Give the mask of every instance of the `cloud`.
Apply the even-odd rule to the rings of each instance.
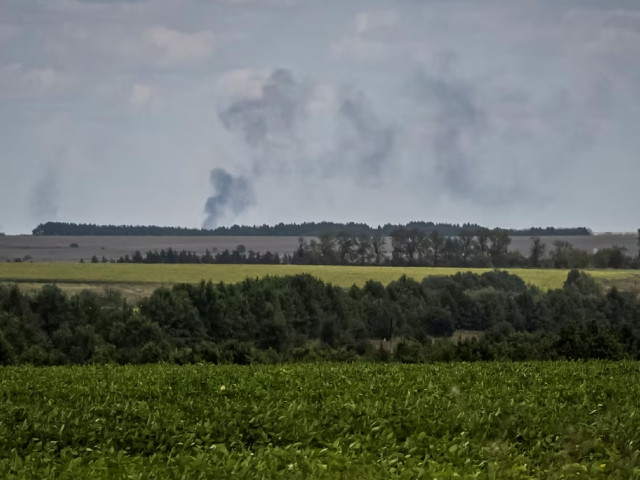
[[[308,0],[225,0],[231,4],[244,5],[264,7],[288,7],[310,1]]]
[[[396,134],[395,129],[381,120],[373,111],[366,97],[361,92],[351,92],[344,97],[338,112],[340,119],[344,122],[345,127],[339,150],[334,153],[342,164],[346,158],[350,158],[356,169],[357,174],[363,178],[378,178],[385,166],[387,166],[392,157]]]
[[[358,12],[355,17],[354,25],[352,30],[330,45],[330,56],[335,59],[366,61],[378,61],[386,59],[397,53],[396,42],[389,34],[400,24],[400,15],[398,11],[391,9],[375,9]]]
[[[156,96],[153,87],[145,84],[136,83],[132,87],[129,99],[130,104],[137,109],[146,109],[151,107],[155,104],[156,100]]]
[[[330,50],[330,58],[346,60],[354,59],[358,61],[377,61],[387,59],[392,55],[394,51],[387,42],[379,40],[365,38],[358,36],[349,35],[342,38],[331,45]]]
[[[202,222],[204,200],[213,193],[208,180],[210,168],[223,167],[233,178],[244,177],[257,199],[236,216],[227,206],[221,221],[299,221],[342,215],[343,219],[382,222],[421,215],[444,221],[539,222],[579,218],[600,230],[627,222],[638,196],[633,180],[637,175],[640,138],[635,132],[640,112],[639,0],[562,0],[510,1],[432,0],[401,2],[289,2],[250,0],[239,6],[228,0],[178,0],[116,1],[38,0],[36,8],[26,8],[20,1],[0,2],[0,89],[1,157],[8,166],[0,176],[0,196],[4,204],[23,195],[22,210],[1,222],[13,232],[30,220],[30,188],[20,190],[20,182],[59,146],[74,152],[74,167],[59,178],[69,186],[59,192],[65,218],[83,214],[91,222],[92,206],[79,200],[87,189],[106,199],[116,188],[136,190],[142,199],[166,198],[168,189],[179,193],[160,209],[150,200],[131,212],[98,200],[94,203],[124,221]],[[133,186],[118,180],[125,165],[132,177],[147,179]],[[161,105],[166,115],[136,115],[136,109],[154,109]],[[97,176],[114,180],[86,187],[85,179]],[[43,125],[64,121],[43,138]],[[555,201],[545,211],[540,198],[547,195]],[[447,56],[453,59],[449,71],[438,62]],[[296,7],[279,10],[287,2]],[[287,67],[277,74],[273,66]],[[239,32],[251,32],[239,40]]]
[[[267,76],[261,72],[239,71],[229,72],[224,76],[222,93],[231,91],[233,100],[218,113],[221,123],[230,132],[239,134],[250,151],[253,172],[259,174],[279,172],[285,170],[290,173],[319,174],[326,178],[337,175],[357,175],[359,179],[372,179],[377,177],[390,160],[395,141],[395,129],[376,115],[369,99],[359,90],[352,88],[341,88],[311,81],[301,82],[288,69],[277,69]]]
[[[219,117],[223,127],[242,141],[249,164],[243,176],[252,186],[261,187],[274,183],[285,184],[295,183],[304,184],[314,179],[318,188],[326,184],[358,185],[364,183],[380,185],[393,157],[396,140],[396,129],[390,122],[377,115],[370,99],[359,90],[310,80],[300,81],[289,69],[275,69],[269,74],[259,71],[228,71],[218,83],[220,95],[230,94],[232,98],[221,101],[225,106],[219,110]],[[259,201],[265,193],[264,188],[257,188]]]
[[[217,81],[217,89],[220,95],[226,98],[259,98],[262,94],[264,86],[269,76],[268,72],[249,69],[237,69],[222,73]]]
[[[68,76],[51,67],[45,68],[35,68],[29,69],[18,63],[15,63],[0,67],[0,98],[15,99],[25,99],[33,97],[39,97],[51,94],[57,94],[63,92],[69,84],[70,80]]]
[[[273,71],[262,85],[257,96],[247,96],[233,101],[230,105],[219,112],[219,117],[223,125],[230,131],[240,133],[248,145],[252,147],[262,147],[270,143],[277,143],[280,138],[291,136],[303,114],[308,96],[306,89],[296,81],[290,71],[283,69],[278,69]],[[246,92],[252,94],[255,92]]]
[[[370,10],[368,11],[360,12],[356,15],[355,24],[355,30],[356,34],[360,35],[368,33],[378,29],[385,28],[394,27],[399,24],[400,16],[396,10]]]
[[[218,226],[220,221],[225,215],[230,214],[236,215],[240,213],[253,203],[253,192],[249,182],[244,176],[233,176],[225,170],[221,168],[214,168],[210,173],[210,180],[214,190],[214,194],[208,198],[205,204],[205,211],[207,217],[203,225],[206,228],[214,228]]]
[[[629,31],[637,35],[640,35],[640,13],[632,12],[623,12],[617,11],[607,16],[603,21],[603,25],[618,30],[624,30]]]
[[[150,0],[76,0],[77,2],[89,4],[105,4],[109,5],[110,4],[134,4],[147,2]]]
[[[425,107],[430,113],[432,121],[431,143],[436,157],[436,169],[442,180],[444,186],[456,195],[469,195],[475,187],[473,181],[475,174],[473,153],[469,152],[465,145],[465,141],[471,136],[476,134],[486,126],[486,112],[477,104],[472,87],[458,80],[444,76],[433,76],[420,74],[417,82],[419,98],[426,103]]]
[[[0,44],[7,43],[12,40],[19,36],[21,32],[21,28],[19,26],[10,24],[0,24]]]
[[[192,62],[205,59],[213,53],[215,45],[213,32],[207,30],[193,33],[186,33],[162,26],[153,26],[145,29],[142,35],[142,40],[148,49],[156,55],[160,62],[169,65]]]
[[[40,222],[54,220],[58,211],[58,206],[59,188],[58,190],[59,175],[56,169],[53,165],[49,165],[42,170],[40,177],[34,186],[31,193],[30,203],[31,213],[34,219]]]

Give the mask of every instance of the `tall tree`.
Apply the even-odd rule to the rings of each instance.
[[[479,249],[480,253],[484,254],[488,253],[489,230],[483,228],[477,230],[476,235]]]
[[[429,236],[429,238],[433,255],[433,265],[436,266],[439,264],[440,256],[445,243],[444,237],[435,229]]]
[[[416,236],[416,249],[418,257],[418,263],[422,265],[426,264],[429,260],[427,257],[431,249],[431,242],[429,238],[426,234],[422,232],[418,232]]]
[[[356,244],[355,240],[351,234],[347,232],[342,232],[337,235],[336,239],[337,247],[338,247],[339,261],[342,264],[346,264],[350,263],[353,256],[353,251]]]
[[[477,244],[474,239],[475,236],[473,232],[467,229],[461,231],[459,237],[460,245],[462,260],[464,264],[467,264],[469,260],[473,253],[475,245]]]
[[[448,237],[445,242],[442,249],[442,253],[444,264],[447,266],[453,266],[460,265],[462,258],[462,253],[461,242],[458,238],[454,237]]]
[[[355,239],[356,245],[356,252],[359,264],[364,265],[371,262],[372,258],[373,258],[371,237],[367,235],[360,235]]]
[[[489,248],[489,254],[494,266],[500,266],[503,258],[508,254],[508,247],[511,243],[511,239],[505,229],[496,228],[489,231],[489,237],[491,244]]]
[[[409,235],[408,230],[404,228],[398,228],[391,232],[392,257],[392,261],[397,264],[398,263],[404,263],[405,258],[406,246],[408,241]]]
[[[323,260],[328,263],[335,263],[336,259],[336,236],[331,233],[326,233],[319,236],[319,245],[318,247]]]
[[[529,259],[530,265],[535,268],[539,268],[543,257],[545,252],[546,246],[539,237],[531,237],[532,243],[530,250],[530,254]]]
[[[386,242],[384,237],[379,233],[377,233],[372,236],[370,240],[371,242],[371,246],[375,263],[378,264],[382,263],[385,253],[385,244]]]

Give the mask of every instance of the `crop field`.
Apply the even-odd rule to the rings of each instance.
[[[640,415],[636,412],[640,390],[640,369],[637,363],[590,362],[568,363],[461,363],[414,366],[395,364],[313,364],[249,367],[204,365],[186,366],[153,365],[132,367],[98,366],[45,368],[11,367],[0,369],[0,477],[7,479],[56,478],[301,478],[617,478],[640,478]]]
[[[463,271],[482,273],[491,269],[475,269],[428,267],[379,267],[296,265],[228,265],[217,264],[209,265],[185,264],[112,264],[70,263],[57,262],[53,263],[8,263],[0,264],[0,281],[25,282],[34,284],[51,283],[76,284],[162,284],[191,283],[207,280],[218,282],[234,283],[249,278],[307,273],[338,286],[348,287],[354,284],[362,285],[368,280],[372,279],[386,284],[404,275],[420,280],[426,276],[439,275],[451,275]],[[568,271],[548,269],[508,269],[510,273],[520,276],[524,281],[543,289],[560,288],[566,279]],[[625,282],[631,286],[640,286],[640,273],[636,270],[590,270],[589,274],[606,283]]]

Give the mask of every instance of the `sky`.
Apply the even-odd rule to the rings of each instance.
[[[205,0],[1,0],[0,5],[0,233],[26,233],[44,221],[201,226],[313,221],[365,222],[373,226],[417,220],[522,228],[532,226],[587,226],[596,231],[635,231],[640,225],[640,4],[637,0]]]

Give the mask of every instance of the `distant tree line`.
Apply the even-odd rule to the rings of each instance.
[[[306,275],[249,279],[237,284],[203,282],[158,289],[150,296],[131,306],[117,291],[108,290],[101,294],[85,291],[70,296],[50,284],[33,293],[24,293],[15,285],[0,285],[0,365],[18,364],[53,365],[116,362],[121,364],[158,362],[269,363],[291,361],[363,359],[408,362],[463,360],[604,359],[640,359],[640,303],[636,293],[625,293],[613,288],[606,293],[590,276],[573,269],[562,288],[547,292],[525,285],[520,278],[498,270],[482,274],[460,273],[451,277],[428,277],[420,282],[404,277],[385,285],[372,281],[345,290]]]
[[[153,236],[209,236],[213,234],[211,230],[202,228],[166,227],[150,225],[149,226],[133,225],[101,225],[80,223],[82,224],[63,222],[47,222],[40,224],[32,230],[32,235],[41,236]]]
[[[627,269],[640,268],[640,256],[629,255],[624,247],[615,246],[592,253],[576,248],[567,241],[554,241],[550,250],[539,237],[532,237],[528,257],[517,251],[509,250],[511,239],[506,229],[486,229],[464,230],[457,236],[445,237],[436,230],[428,234],[416,229],[399,228],[391,232],[390,237],[385,237],[379,234],[369,235],[364,234],[356,235],[347,232],[323,234],[313,239],[300,238],[298,248],[290,254],[248,251],[244,245],[238,245],[234,250],[214,251],[207,250],[201,255],[186,250],[178,251],[170,248],[143,254],[137,250],[132,256],[126,255],[112,261],[123,263],[283,264],[324,265],[358,265],[427,266],[493,268],[547,268],[570,269],[598,268]],[[93,263],[110,261],[105,257],[91,259]]]
[[[213,252],[207,249],[204,254],[200,255],[194,252],[184,250],[178,251],[171,248],[153,251],[149,251],[143,255],[140,251],[136,250],[132,256],[126,255],[122,256],[115,261],[118,263],[147,263],[156,264],[160,263],[177,264],[211,264],[215,263],[222,264],[274,264],[289,263],[288,256],[281,257],[278,253],[272,253],[268,251],[264,253],[258,252],[251,250],[247,251],[245,245],[239,245],[232,251],[226,249],[220,252]],[[105,256],[100,260],[95,256],[90,260],[94,263],[102,262],[105,263],[108,261]]]
[[[417,230],[427,235],[437,230],[444,237],[457,236],[465,231],[483,229],[480,225],[472,224],[457,224],[424,222],[410,222],[405,225],[397,224],[386,224],[375,228],[363,223],[310,222],[285,224],[281,223],[274,225],[219,227],[215,229],[150,226],[81,224],[65,222],[52,222],[42,223],[32,230],[32,235],[56,235],[79,236],[87,235],[100,236],[295,236],[316,237],[326,234],[374,235],[389,236],[394,231],[400,229]],[[515,229],[507,230],[508,234],[514,236],[584,235],[591,235],[590,230],[585,227],[571,228],[534,227],[527,229]]]

